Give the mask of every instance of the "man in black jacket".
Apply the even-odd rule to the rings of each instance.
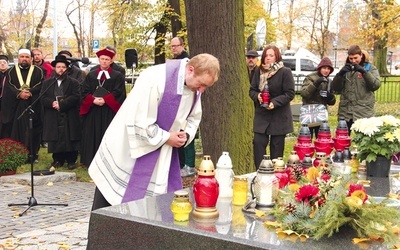
[[[79,111],[80,97],[79,84],[77,80],[70,77],[65,71],[67,71],[70,63],[65,56],[56,56],[55,60],[50,64],[54,67],[55,75],[49,79],[43,82],[41,103],[44,109],[44,121],[43,140],[48,141],[48,152],[52,154],[53,162],[52,167],[61,167],[66,161],[68,169],[72,170],[77,166],[76,162],[79,148],[79,144],[81,137],[81,133]]]
[[[185,51],[184,46],[184,42],[182,38],[180,37],[173,37],[175,38],[171,39],[171,50],[173,55],[173,59],[180,59],[189,58],[189,54]]]

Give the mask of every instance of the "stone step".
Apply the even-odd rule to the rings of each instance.
[[[33,178],[34,185],[46,185],[50,182],[63,182],[76,181],[76,174],[73,172],[63,172],[55,171],[55,173],[50,175],[41,175],[43,176],[38,175],[34,175]],[[4,183],[2,184],[8,183],[12,184],[31,185],[31,174],[32,173],[28,172],[27,173],[11,175],[3,176],[0,177],[0,183]]]

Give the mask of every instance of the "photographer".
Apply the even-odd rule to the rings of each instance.
[[[345,119],[349,130],[349,136],[351,131],[350,129],[355,120],[362,118],[368,118],[374,116],[374,109],[375,97],[374,92],[381,86],[379,73],[376,67],[369,62],[369,55],[366,51],[362,51],[358,45],[351,45],[348,50],[348,56],[345,65],[334,78],[331,86],[333,91],[341,95],[339,106],[338,117]]]
[[[310,74],[305,78],[302,86],[301,93],[303,105],[314,104],[333,105],[337,102],[335,96],[331,93],[329,76],[334,70],[331,60],[327,57],[324,57],[319,64],[317,68],[317,71]],[[315,138],[319,138],[318,137],[319,126],[309,126],[312,137],[315,133]]]

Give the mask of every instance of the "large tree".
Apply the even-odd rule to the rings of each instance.
[[[35,34],[33,47],[40,47],[41,45],[40,41],[41,39],[41,35],[43,28],[44,25],[47,18],[49,5],[49,0],[46,0],[44,9],[43,14],[37,26],[36,27],[36,34]]]
[[[243,0],[224,0],[216,1],[212,0],[192,1],[185,1],[187,21],[188,40],[192,57],[201,53],[209,53],[214,55],[219,59],[221,67],[221,74],[218,82],[204,93],[202,97],[203,117],[200,126],[204,154],[211,155],[212,160],[216,162],[223,151],[228,151],[232,159],[235,172],[239,174],[254,171],[252,149],[252,129],[253,105],[248,96],[249,85],[245,62],[244,51],[245,46],[243,29],[244,25],[244,11]]]
[[[400,6],[396,1],[392,0],[364,0],[367,4],[369,8],[371,15],[371,19],[366,26],[368,28],[364,30],[364,39],[372,38],[373,56],[373,63],[378,69],[381,74],[388,74],[387,65],[387,61],[388,45],[393,45],[397,43],[400,35],[399,27],[400,11]]]

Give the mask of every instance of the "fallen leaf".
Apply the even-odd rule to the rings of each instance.
[[[353,244],[358,244],[362,242],[368,241],[371,239],[369,238],[353,238],[352,240]]]
[[[48,181],[47,186],[53,186],[55,184],[53,182],[49,182]]]
[[[254,212],[256,212],[255,215],[256,217],[263,218],[266,216],[266,213],[263,211],[255,209],[257,210]]]
[[[40,212],[46,212],[48,211],[44,209],[40,209]]]
[[[264,221],[264,225],[267,226],[275,227],[276,228],[281,226],[281,223],[280,223],[276,221]]]
[[[65,192],[64,194],[68,196],[71,196],[73,194],[69,192]]]

